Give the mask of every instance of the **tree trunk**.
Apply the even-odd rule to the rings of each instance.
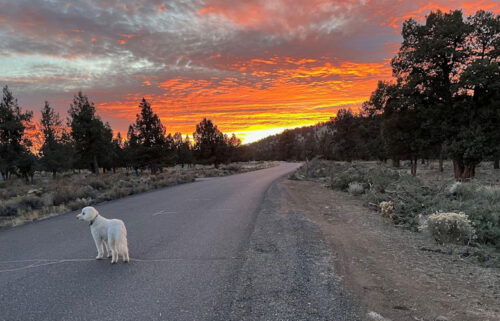
[[[52,178],[55,179],[56,179],[56,175],[57,171],[55,170],[53,170],[52,173]]]
[[[442,172],[444,171],[443,160],[442,156],[440,156],[439,161],[439,171]]]
[[[392,158],[392,166],[396,168],[399,168],[400,166],[400,160],[397,158]]]
[[[466,181],[470,179],[475,177],[475,169],[476,165],[465,165],[463,162],[455,160],[453,161],[454,169],[454,176],[456,180],[461,181]]]
[[[412,176],[416,176],[418,160],[416,157],[410,160],[411,164],[411,174]]]
[[[464,169],[462,163],[456,160],[453,160],[454,178],[457,180],[461,180],[462,174]]]
[[[500,169],[500,158],[499,160],[498,158],[494,160],[494,164],[493,165],[494,169]]]
[[[99,176],[99,168],[98,164],[97,157],[95,154],[93,158],[93,162],[92,166],[93,168],[93,173],[97,176]]]
[[[421,164],[424,165],[425,164],[425,160],[423,157],[421,160]]]

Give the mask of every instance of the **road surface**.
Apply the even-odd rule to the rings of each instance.
[[[297,168],[298,164],[284,163],[279,166],[254,172],[218,178],[213,178],[136,195],[95,206],[104,217],[124,219],[127,227],[131,263],[111,265],[108,260],[94,260],[96,252],[88,225],[75,219],[75,212],[15,228],[0,231],[0,320],[264,320],[358,320],[351,301],[337,285],[332,274],[329,253],[316,229],[298,213],[279,213],[280,181],[287,174]]]

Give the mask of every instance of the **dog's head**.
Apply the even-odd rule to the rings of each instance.
[[[77,219],[82,220],[89,222],[93,221],[98,214],[99,214],[97,210],[93,207],[89,206],[88,207],[84,207],[81,212],[81,213],[76,216]]]

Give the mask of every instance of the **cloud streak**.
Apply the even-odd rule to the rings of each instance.
[[[201,117],[212,117],[224,131],[243,133],[258,130],[271,132],[275,129],[311,124],[326,120],[341,107],[348,106],[355,108],[370,95],[378,79],[388,79],[391,75],[388,62],[398,48],[400,24],[409,17],[421,19],[432,10],[462,9],[468,14],[480,8],[500,13],[500,3],[491,0],[469,1],[454,1],[312,0],[238,1],[220,0],[62,1],[0,0],[0,83],[10,85],[25,108],[39,110],[44,100],[49,100],[64,115],[75,91],[82,90],[97,104],[99,113],[122,133],[135,117],[139,100],[143,97],[149,98],[169,130],[191,133]]]

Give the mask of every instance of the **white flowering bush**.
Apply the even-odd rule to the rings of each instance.
[[[448,243],[469,244],[475,237],[475,230],[472,223],[466,214],[461,212],[460,213],[448,212],[445,213],[439,212],[429,216],[423,229],[427,229],[437,242],[442,243]]]
[[[394,205],[392,201],[381,201],[379,205],[380,211],[383,217],[391,218],[391,220],[394,216]]]
[[[364,193],[365,190],[364,185],[358,182],[350,182],[348,186],[348,192],[353,195],[360,195]]]

